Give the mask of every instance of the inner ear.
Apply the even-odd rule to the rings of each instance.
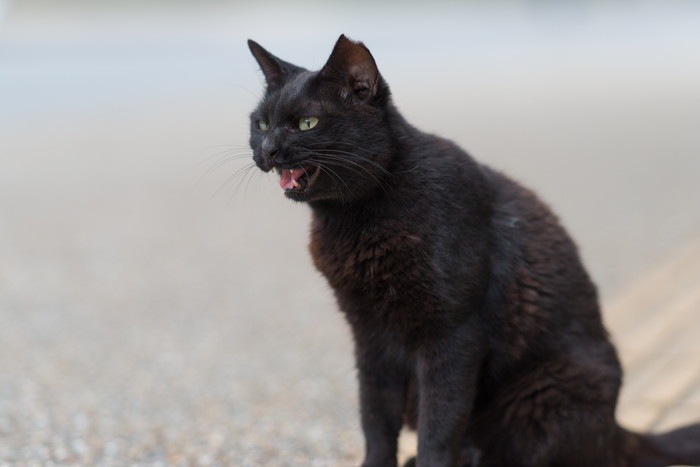
[[[265,77],[268,89],[275,89],[281,87],[287,78],[292,75],[304,70],[303,68],[297,66],[284,61],[273,55],[253,40],[248,40],[248,45],[251,52],[258,63]]]
[[[352,94],[355,99],[363,102],[377,94],[379,72],[370,51],[360,42],[352,41],[342,34],[336,43],[329,59],[321,71],[321,76],[335,80],[339,80]]]

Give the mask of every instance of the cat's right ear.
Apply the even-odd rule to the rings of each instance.
[[[363,43],[350,40],[345,35],[341,35],[335,45],[330,57],[320,73],[321,76],[340,82],[343,87],[341,94],[344,98],[359,103],[364,103],[377,95],[381,85],[379,73],[375,62],[370,52]]]
[[[253,40],[248,39],[248,44],[250,51],[258,63],[265,77],[268,90],[278,89],[289,76],[303,70],[303,69],[292,64],[286,62],[274,56]]]

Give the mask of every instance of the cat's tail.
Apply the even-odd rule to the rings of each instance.
[[[700,466],[700,423],[661,434],[640,434],[628,431],[620,428],[617,457],[619,462],[614,465],[624,465],[630,467],[662,467],[676,465]]]

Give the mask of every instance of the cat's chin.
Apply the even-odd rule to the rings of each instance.
[[[287,198],[292,200],[296,202],[306,202],[310,201],[310,197],[304,192],[300,192],[291,190],[287,190],[284,194]]]

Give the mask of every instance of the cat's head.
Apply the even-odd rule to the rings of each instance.
[[[296,201],[330,201],[349,202],[365,198],[383,189],[392,152],[392,139],[386,120],[386,112],[390,99],[389,89],[379,73],[373,57],[364,45],[340,36],[326,64],[320,71],[312,72],[284,61],[271,54],[254,41],[247,41],[250,49],[261,68],[267,84],[265,95],[251,115],[250,142],[255,163],[263,171],[276,171],[280,178],[280,185],[287,197]]]

